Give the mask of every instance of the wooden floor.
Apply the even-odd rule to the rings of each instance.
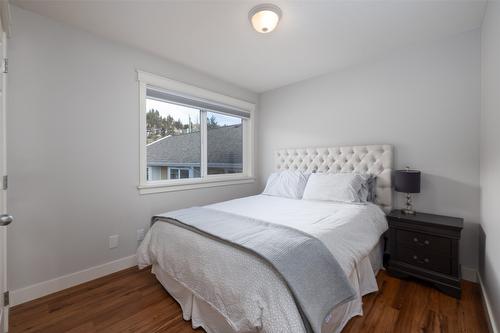
[[[191,332],[204,332],[200,329],[192,330],[190,323],[182,320],[180,307],[164,290],[148,269],[140,271],[134,267],[15,307],[11,311],[10,332],[63,332],[80,333],[103,332],[111,333],[116,332],[174,332],[178,333]],[[371,333],[384,332],[413,333],[448,332],[453,333],[466,332],[477,333],[488,332],[478,285],[464,281],[462,301],[458,301],[420,283],[392,278],[382,271],[377,278],[380,291],[364,297],[364,316],[353,318],[344,329],[343,333],[367,332]]]

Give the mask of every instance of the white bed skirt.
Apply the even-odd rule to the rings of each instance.
[[[350,275],[349,278],[353,286],[357,291],[357,297],[352,301],[336,307],[326,319],[323,325],[322,333],[336,333],[340,332],[352,317],[363,314],[362,307],[362,296],[378,290],[377,283],[375,277],[378,272],[382,267],[383,247],[383,241],[380,241],[373,249],[370,254],[358,263]],[[193,328],[201,327],[208,333],[241,333],[231,326],[224,316],[212,306],[196,295],[189,289],[166,273],[157,265],[153,265],[152,272],[167,291],[181,306],[184,320],[191,320]],[[277,332],[265,332],[268,333],[279,333]]]

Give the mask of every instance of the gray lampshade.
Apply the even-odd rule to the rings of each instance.
[[[408,193],[420,193],[420,188],[421,172],[417,170],[410,170],[396,170],[394,179],[395,185],[395,191],[399,192]]]

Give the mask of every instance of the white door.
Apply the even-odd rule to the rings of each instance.
[[[0,333],[8,332],[8,303],[7,280],[6,276],[7,270],[6,244],[7,238],[7,227],[12,221],[12,217],[7,212],[7,171],[6,148],[6,97],[7,63],[7,36],[9,16],[8,7],[3,0],[0,9],[1,56],[0,81],[0,313]]]

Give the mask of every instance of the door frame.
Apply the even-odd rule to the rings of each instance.
[[[1,78],[0,115],[1,120],[0,149],[1,158],[0,173],[1,182],[0,187],[0,213],[7,213],[7,133],[7,116],[6,111],[7,105],[6,101],[7,89],[7,74],[8,70],[7,51],[7,40],[11,33],[11,19],[10,6],[8,1],[0,1],[0,25],[1,57],[0,61],[1,63],[0,74]],[[7,226],[0,226],[0,243],[2,247],[2,256],[0,259],[1,271],[0,300],[0,319],[3,325],[0,328],[0,332],[7,332],[9,325],[9,297],[7,281]]]

